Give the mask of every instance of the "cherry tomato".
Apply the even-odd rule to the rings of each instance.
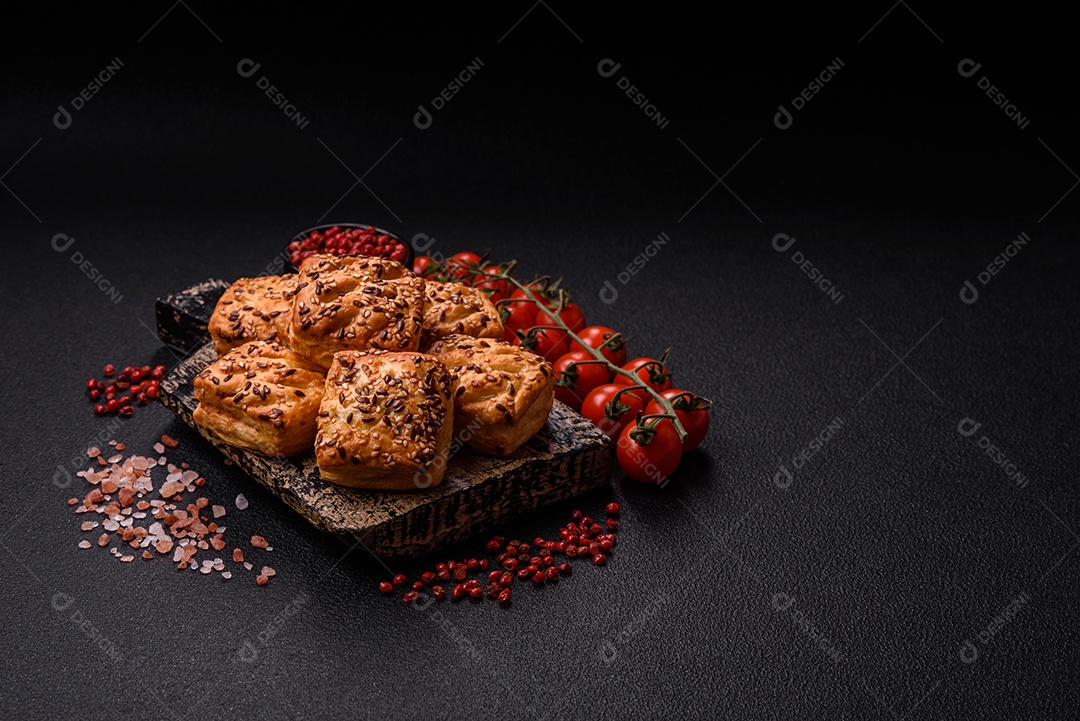
[[[577,305],[572,302],[567,302],[559,313],[559,317],[572,332],[576,333],[586,327],[586,321],[583,313]],[[545,325],[556,326],[558,325],[551,312],[546,312],[542,311],[537,313],[536,325]],[[573,342],[565,332],[556,331],[560,339],[568,343]]]
[[[535,325],[536,309],[535,304],[525,301],[503,303],[502,308],[508,309],[509,315],[504,321],[504,327],[510,331],[527,330]]]
[[[597,362],[590,354],[578,351],[566,353],[555,361],[553,365],[556,377],[555,396],[558,400],[576,410],[580,410],[584,399],[593,389],[607,383],[607,367]],[[569,371],[571,365],[575,368]]]
[[[554,362],[567,352],[565,343],[557,337],[553,331],[543,330],[530,330],[524,339],[518,338],[513,342],[545,358],[550,362]]]
[[[425,273],[431,265],[431,259],[427,256],[418,256],[414,259],[413,272],[418,275],[424,275]]]
[[[586,345],[595,349],[600,349],[605,358],[615,365],[620,366],[626,364],[627,352],[626,345],[621,336],[613,342],[609,342],[618,334],[610,328],[603,326],[589,326],[576,333]],[[586,350],[576,341],[570,341],[570,350]]]
[[[625,427],[634,422],[638,414],[644,411],[645,403],[636,391],[630,391],[624,386],[609,383],[595,388],[585,398],[582,404],[581,414],[590,420],[613,440],[617,440]]]
[[[623,365],[622,369],[636,374],[639,380],[635,383],[632,379],[620,374],[616,374],[614,382],[621,385],[635,385],[639,383],[660,392],[673,388],[671,374],[665,366],[655,359],[643,357],[633,360]]]
[[[528,285],[531,291],[533,296],[547,307],[551,307],[555,302],[550,291],[546,291],[542,283],[533,283]],[[517,288],[508,296],[512,299],[529,299],[529,297],[522,288]],[[534,307],[539,312],[538,308],[534,302]]]
[[[470,252],[461,252],[455,254],[445,262],[444,266],[451,276],[462,283],[469,284],[473,276],[470,274],[469,270],[474,268],[482,262],[482,258],[477,254]]]
[[[662,397],[673,401],[676,416],[679,420],[687,434],[683,444],[683,450],[688,451],[697,447],[706,436],[709,426],[710,418],[708,410],[711,404],[705,399],[683,390],[673,389],[661,392]],[[645,413],[650,415],[665,413],[658,401],[652,400],[647,407]]]
[[[508,297],[509,293],[509,281],[502,279],[477,277],[476,282],[472,283],[474,287],[490,292],[488,294],[493,303]],[[488,273],[495,273],[500,272],[499,266],[487,266],[483,270]]]
[[[682,456],[682,444],[672,422],[668,419],[661,419],[652,429],[640,428],[635,424],[629,424],[619,435],[616,453],[620,466],[629,477],[644,483],[660,483],[669,477],[676,469]]]

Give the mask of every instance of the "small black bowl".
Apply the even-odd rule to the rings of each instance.
[[[302,241],[315,231],[324,231],[333,227],[365,229],[373,226],[376,232],[386,235],[400,243],[406,250],[405,260],[400,261],[407,269],[412,270],[415,256],[414,250],[409,243],[390,231],[364,223],[326,223],[305,230],[297,234],[289,242]],[[294,272],[299,269],[288,259],[287,264]],[[290,255],[286,246],[286,256]]]

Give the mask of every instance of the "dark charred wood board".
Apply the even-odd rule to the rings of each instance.
[[[192,415],[197,405],[193,392],[193,378],[218,356],[209,343],[180,362],[161,382],[161,401],[226,456],[314,526],[350,542],[361,541],[376,555],[386,558],[418,555],[457,541],[551,503],[569,498],[609,483],[612,467],[611,441],[588,420],[556,400],[546,426],[511,456],[502,458],[483,455],[463,447],[450,458],[443,482],[435,488],[411,491],[369,491],[338,486],[321,480],[313,453],[286,459],[270,457],[231,446],[194,424]]]
[[[217,279],[211,279],[174,294],[157,299],[155,310],[159,337],[165,344],[185,353],[191,353],[208,341],[208,324],[217,302],[232,283]]]

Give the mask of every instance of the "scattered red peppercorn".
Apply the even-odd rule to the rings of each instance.
[[[499,593],[498,598],[498,602],[503,605],[507,605],[511,602],[512,598],[512,592],[510,588],[504,588],[504,590]]]
[[[451,592],[451,596],[453,601],[460,601],[465,595],[465,589],[463,584],[457,584],[452,588]]]
[[[443,601],[446,597],[446,591],[442,586],[436,585],[432,587],[431,592],[436,601]]]
[[[605,509],[608,515],[613,516],[619,516],[621,510],[618,503],[612,502],[613,503],[608,503]]]
[[[436,579],[435,573],[429,572],[425,572],[421,574],[421,580],[423,584],[433,584]]]
[[[382,593],[387,594],[393,592],[394,588],[393,584],[389,582],[384,581],[379,583],[379,589]]]
[[[551,567],[546,569],[544,573],[545,576],[548,581],[557,581],[559,578],[559,573],[556,567]]]
[[[424,589],[424,585],[422,581],[417,581],[413,583],[412,588],[415,591],[420,591]]]
[[[536,571],[532,578],[533,582],[537,584],[542,584],[545,580],[545,576],[544,572]]]
[[[107,377],[112,377],[115,372],[115,368],[113,364],[108,364],[104,366],[103,375]]]
[[[398,574],[393,577],[392,582],[394,586],[399,587],[406,585],[408,581],[407,577],[403,574]]]
[[[418,593],[415,591],[409,591],[404,594],[403,599],[404,603],[409,603],[415,601],[418,597]]]
[[[493,539],[488,541],[485,548],[489,553],[496,554],[500,553],[502,548],[500,543]]]
[[[572,574],[572,567],[569,563],[561,563],[556,567],[560,575],[564,576],[568,576]]]
[[[401,262],[407,259],[408,251],[405,245],[395,238],[371,226],[363,227],[342,227],[337,225],[328,228],[313,230],[304,237],[291,242],[288,247],[289,256],[294,265],[299,266],[303,259],[317,253],[337,255],[357,255],[387,258]]]
[[[499,584],[504,587],[508,587],[512,585],[514,578],[513,574],[506,572],[502,572],[498,579]]]
[[[606,565],[607,558],[604,554],[598,553],[593,556],[592,561],[593,565],[598,566]]]
[[[467,589],[468,595],[475,599],[478,599],[482,597],[484,592],[482,588],[478,585]]]
[[[605,524],[608,530],[613,532],[617,530],[619,525],[618,521],[610,518],[606,520]]]

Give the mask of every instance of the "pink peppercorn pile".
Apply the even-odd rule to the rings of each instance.
[[[299,266],[303,259],[316,254],[347,255],[355,255],[386,258],[401,262],[407,258],[408,250],[401,242],[371,226],[363,227],[348,227],[335,226],[322,230],[311,231],[304,239],[292,241],[287,248],[292,264]]]
[[[126,418],[133,414],[133,404],[148,405],[150,401],[158,398],[160,391],[160,383],[167,371],[166,366],[126,366],[117,374],[114,364],[108,364],[103,367],[103,379],[92,378],[87,381],[86,388],[90,400],[95,403],[94,410],[96,415],[116,414]]]

